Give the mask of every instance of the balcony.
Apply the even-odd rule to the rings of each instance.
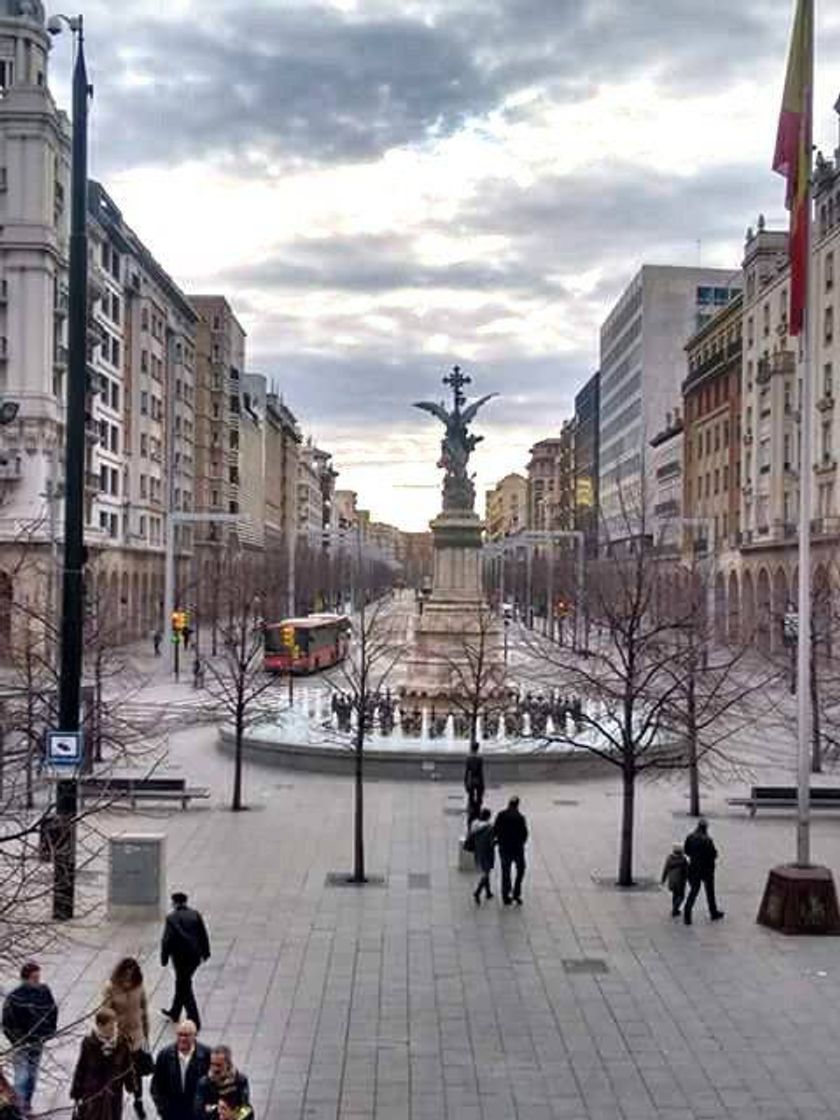
[[[69,309],[69,289],[64,285],[56,285],[54,296],[54,315],[58,318],[63,318],[67,316]]]
[[[85,422],[85,440],[88,445],[93,446],[100,444],[100,431],[98,421],[88,415]]]
[[[828,516],[811,519],[810,530],[812,536],[836,536],[840,531],[840,518],[833,516]]]
[[[837,465],[836,458],[830,453],[824,453],[820,460],[814,464],[814,468],[815,472],[822,475],[832,473],[836,471]]]
[[[21,459],[17,456],[11,458],[0,454],[0,481],[5,482],[12,482],[19,481],[23,475]]]
[[[757,364],[756,384],[761,385],[768,383],[773,375],[791,375],[796,371],[795,352],[791,350],[782,350],[766,357],[760,358]]]
[[[835,401],[832,392],[826,392],[816,403],[816,407],[819,411],[824,412],[828,411],[834,408]]]
[[[743,434],[743,442],[745,445],[749,445],[753,443],[753,434],[751,429],[747,428]]]
[[[85,471],[84,478],[84,489],[90,493],[100,493],[100,477],[98,473],[93,471]]]

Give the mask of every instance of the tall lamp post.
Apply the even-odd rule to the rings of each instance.
[[[71,225],[69,258],[68,375],[65,439],[64,547],[59,675],[59,722],[61,733],[80,733],[80,699],[83,653],[84,579],[85,550],[84,539],[85,410],[87,371],[87,124],[89,88],[84,57],[83,16],[54,15],[46,26],[51,35],[59,34],[65,25],[74,35],[76,50],[73,78],[72,103]],[[75,772],[57,782],[58,840],[54,854],[53,915],[56,920],[68,920],[74,916],[77,795],[77,780]]]

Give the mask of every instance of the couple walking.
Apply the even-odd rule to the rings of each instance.
[[[512,902],[522,905],[521,889],[526,867],[525,848],[528,838],[528,829],[526,819],[519,809],[519,798],[514,796],[510,800],[506,809],[499,812],[494,823],[489,808],[481,808],[476,819],[470,824],[468,839],[480,877],[473,895],[476,905],[480,905],[483,891],[488,900],[493,898],[490,881],[495,862],[495,848],[498,847],[501,867],[501,881],[502,901],[505,906],[510,906]],[[511,886],[511,868],[515,868],[515,877]]]
[[[696,828],[686,839],[683,845],[676,843],[664,866],[662,880],[667,884],[672,896],[672,917],[678,917],[684,901],[683,918],[685,925],[691,925],[693,908],[702,885],[705,890],[710,919],[716,921],[724,918],[724,913],[718,906],[715,891],[715,866],[717,859],[717,850],[713,840],[708,834],[708,822],[701,817]],[[687,900],[685,896],[687,885],[689,889]]]

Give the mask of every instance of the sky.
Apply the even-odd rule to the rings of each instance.
[[[472,376],[474,393],[500,393],[481,413],[474,429],[485,437],[472,458],[481,509],[484,489],[511,470],[524,470],[531,444],[556,433],[572,412],[574,396],[597,367],[598,326],[641,263],[739,267],[745,231],[762,211],[772,227],[786,224],[782,182],[770,169],[794,0],[400,0],[119,0],[90,0],[84,5],[89,70],[95,91],[91,115],[91,174],[104,183],[129,223],[187,292],[224,292],[247,331],[248,370],[265,374],[297,415],[303,431],[333,453],[341,487],[354,489],[375,518],[422,530],[440,505],[439,424],[411,402],[444,397],[441,379],[456,362]],[[840,4],[818,3],[815,141],[829,155],[838,144],[838,119],[832,108],[840,89]],[[70,45],[59,39],[53,52],[51,84],[65,105]]]

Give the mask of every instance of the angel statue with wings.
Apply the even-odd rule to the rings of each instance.
[[[445,427],[445,434],[441,442],[441,455],[437,465],[446,471],[443,486],[443,510],[474,511],[475,493],[473,478],[467,471],[469,457],[483,437],[470,434],[467,427],[482,406],[498,394],[489,394],[475,401],[464,409],[466,398],[462,391],[464,386],[471,383],[471,378],[462,374],[460,367],[455,366],[451,375],[443,378],[443,383],[453,388],[454,406],[450,412],[441,404],[427,401],[415,403],[415,407],[430,413],[440,419]]]

